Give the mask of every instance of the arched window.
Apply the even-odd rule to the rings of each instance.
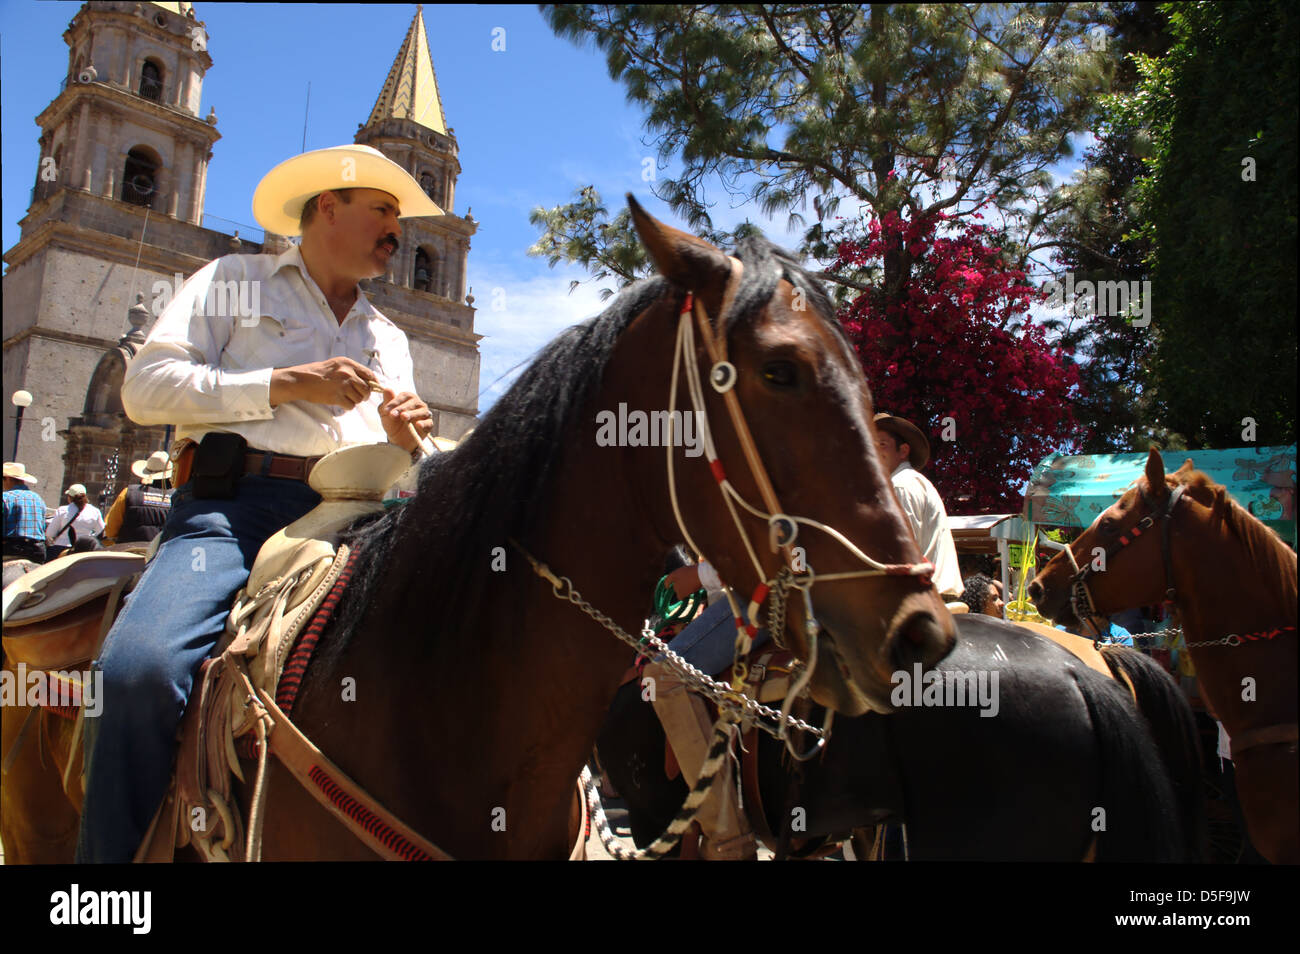
[[[412,287],[416,290],[428,292],[433,288],[434,261],[425,249],[417,248],[415,258]]]
[[[158,65],[153,60],[146,60],[142,66],[140,75],[139,92],[140,97],[161,102],[163,89],[162,72]]]
[[[436,203],[441,207],[443,204],[443,190],[441,177],[427,172],[421,175],[420,182],[422,190]]]
[[[160,164],[144,150],[138,147],[130,150],[124,168],[122,184],[122,201],[146,207],[152,207],[153,198],[157,190],[157,178]]]

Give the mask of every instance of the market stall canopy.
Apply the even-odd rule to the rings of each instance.
[[[1143,473],[1148,454],[1106,455],[1050,455],[1035,470],[1025,491],[1028,518],[1036,524],[1083,527],[1091,525],[1098,515],[1114,503]],[[1166,451],[1161,454],[1167,474],[1178,470],[1188,458],[1214,482],[1224,485],[1234,500],[1294,545],[1296,538],[1296,444],[1285,447],[1254,447],[1219,450]]]
[[[948,523],[954,539],[955,547],[959,553],[971,553],[994,554],[998,553],[998,538],[1005,535],[998,532],[1009,521],[1020,524],[1019,515],[1011,514],[996,515],[949,515]],[[1020,539],[1027,535],[1027,530],[1020,529]],[[1009,539],[1017,539],[1013,535]]]

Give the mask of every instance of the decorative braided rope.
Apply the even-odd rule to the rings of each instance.
[[[405,861],[433,861],[432,857],[409,842],[366,808],[340,789],[326,773],[317,766],[313,766],[309,773],[310,779],[340,811],[346,814],[388,848],[396,853]]]
[[[277,684],[276,703],[286,715],[290,714],[303,678],[325,626],[335,611],[354,570],[358,550],[352,549],[348,554],[344,568],[309,624],[301,631],[296,639],[289,659]],[[257,758],[258,740],[253,734],[245,734],[235,741],[236,752],[241,758],[252,760]]]
[[[730,746],[730,731],[724,720],[720,719],[714,726],[713,741],[696,784],[689,793],[684,803],[663,834],[643,850],[629,850],[618,842],[611,829],[593,777],[588,767],[584,766],[581,779],[598,835],[606,851],[616,860],[659,860],[671,852],[688,828],[709,794],[713,785],[726,765]]]
[[[358,551],[354,548],[348,555],[345,566],[308,626],[299,634],[279,681],[275,701],[285,714],[290,716],[302,681],[323,630],[336,609],[354,571]]]

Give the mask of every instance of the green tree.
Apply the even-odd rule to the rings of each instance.
[[[1243,418],[1254,418],[1259,444],[1280,444],[1295,441],[1296,345],[1297,85],[1297,11],[1285,0],[1251,0],[1238,3],[1185,3],[1164,5],[1175,41],[1166,57],[1136,59],[1142,78],[1134,94],[1116,102],[1117,119],[1146,131],[1151,147],[1148,170],[1136,189],[1147,222],[1138,234],[1150,242],[1156,335],[1152,375],[1156,417],[1167,427],[1187,436],[1193,446],[1236,446],[1242,444]]]
[[[1150,280],[1150,239],[1138,233],[1143,224],[1133,190],[1145,170],[1139,154],[1145,149],[1144,131],[1117,118],[1113,97],[1103,97],[1091,127],[1096,143],[1084,153],[1085,165],[1061,191],[1061,209],[1046,229],[1058,245],[1052,261],[1081,282],[1120,281],[1141,283]],[[1146,449],[1153,437],[1166,445],[1168,438],[1155,432],[1148,369],[1157,329],[1135,327],[1121,316],[1069,315],[1063,320],[1046,322],[1058,334],[1063,345],[1074,350],[1080,373],[1081,392],[1074,411],[1087,432],[1080,449],[1087,454]],[[1117,60],[1113,89],[1117,97],[1131,94],[1139,78],[1134,56],[1162,56],[1170,45],[1167,16],[1152,2],[1109,3],[1113,23],[1112,48]]]
[[[1032,236],[1057,209],[1048,168],[1070,152],[1070,135],[1084,127],[1096,93],[1106,88],[1113,61],[1100,28],[1106,13],[1097,4],[1067,3],[999,5],[951,4],[630,6],[544,5],[544,14],[558,35],[594,44],[605,54],[610,75],[625,86],[629,100],[644,107],[661,162],[680,160],[681,174],[661,181],[653,191],[700,234],[721,244],[731,237],[716,232],[704,186],[716,178],[733,195],[771,215],[787,212],[794,227],[803,229],[803,252],[825,262],[833,259],[840,240],[860,235],[865,219],[899,211],[914,222],[943,213],[961,219],[988,205],[996,208],[1016,235]],[[577,261],[594,271],[623,276],[613,264],[627,260],[613,253],[600,256],[601,234],[616,247],[630,240],[618,221],[601,217],[599,197],[533,213],[544,232],[535,252]],[[887,250],[876,273],[825,272],[830,280],[857,290],[880,284],[887,295],[899,295],[913,267],[911,252],[902,244]]]

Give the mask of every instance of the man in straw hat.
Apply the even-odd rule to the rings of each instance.
[[[958,599],[964,588],[953,538],[944,504],[933,484],[920,473],[930,457],[928,441],[919,429],[906,419],[885,413],[877,413],[873,419],[876,432],[876,445],[883,466],[890,474],[898,498],[904,512],[908,516],[924,557],[935,566],[934,583],[944,600],[953,601]]]
[[[305,481],[315,459],[343,446],[388,441],[418,456],[417,440],[432,431],[432,413],[415,393],[412,361],[405,335],[369,302],[357,282],[385,274],[399,246],[401,217],[443,214],[408,173],[370,146],[347,145],[302,154],[277,165],[262,179],[253,196],[253,213],[267,232],[302,236],[301,244],[279,255],[229,255],[209,263],[190,278],[162,314],[126,371],[121,397],[127,414],[140,425],[177,425],[176,488],[157,554],[107,636],[95,666],[104,672],[102,715],[86,722],[86,790],[77,855],[79,862],[131,861],[167,789],[176,735],[196,671],[221,633],[234,595],[245,582],[264,540],[313,508],[320,498]],[[382,399],[371,401],[372,385],[382,389]]]
[[[38,483],[37,478],[26,471],[24,464],[16,462],[5,462],[3,466],[3,512],[4,516],[3,555],[5,559],[24,559],[43,564],[46,555],[45,538],[46,521],[45,517],[46,507],[41,497],[29,488]]]
[[[170,512],[171,494],[166,485],[173,475],[173,466],[166,451],[156,451],[147,458],[134,461],[131,470],[141,481],[124,488],[118,495],[105,518],[104,541],[109,545],[117,543],[147,543],[160,533]]]

